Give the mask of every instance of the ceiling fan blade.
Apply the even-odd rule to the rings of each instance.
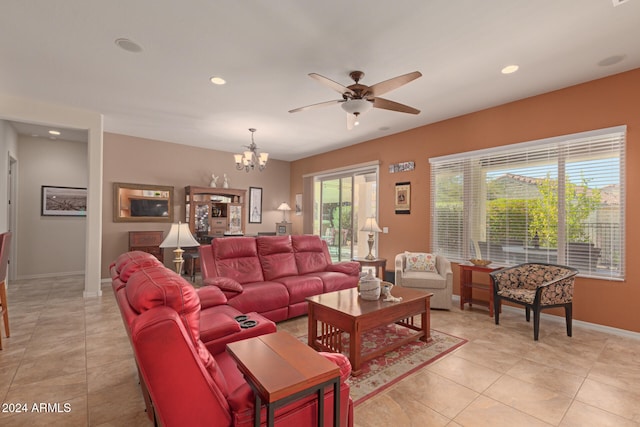
[[[345,102],[342,98],[341,100],[333,100],[319,103],[306,106],[290,110],[289,109],[289,113],[293,113],[307,110],[326,106],[340,103]]]
[[[422,74],[418,71],[413,72],[393,78],[387,80],[373,85],[369,87],[368,96],[378,96],[400,87],[422,76]]]
[[[347,117],[347,128],[348,130],[352,130],[356,125],[357,117],[356,115],[347,113],[346,115]]]
[[[340,84],[330,79],[320,75],[316,73],[310,73],[309,76],[314,79],[334,90],[341,94],[350,93],[348,94],[354,95],[353,91],[347,87]]]
[[[373,107],[378,108],[395,111],[406,113],[415,114],[419,114],[420,110],[414,108],[409,106],[392,101],[385,99],[377,97],[373,99]]]

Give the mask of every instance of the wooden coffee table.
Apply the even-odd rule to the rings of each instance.
[[[342,332],[349,334],[349,359],[352,365],[352,375],[359,375],[363,363],[415,339],[429,342],[433,339],[430,334],[430,298],[433,294],[421,290],[394,286],[391,293],[394,297],[403,297],[401,302],[386,302],[381,298],[373,301],[360,298],[356,288],[323,294],[307,298],[308,304],[308,345],[320,351],[342,352]],[[393,323],[403,326],[416,332],[387,345],[363,355],[361,347],[362,334],[366,331]],[[414,322],[415,315],[421,315],[421,326],[417,326]]]

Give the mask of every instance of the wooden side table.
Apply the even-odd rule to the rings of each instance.
[[[129,231],[129,251],[133,251],[136,250],[146,252],[156,256],[160,262],[164,262],[163,255],[163,249],[159,247],[163,240],[163,231]]]
[[[351,260],[360,263],[360,269],[361,271],[363,266],[371,266],[375,267],[376,276],[384,281],[384,277],[386,269],[386,258],[379,258],[369,259],[362,257],[355,257]]]
[[[494,302],[493,289],[491,283],[488,284],[473,282],[473,272],[488,273],[503,268],[498,266],[493,267],[489,266],[478,266],[473,264],[459,263],[460,273],[460,309],[464,311],[464,304],[468,303],[470,308],[474,304],[485,306],[489,307],[489,314],[492,318],[494,315]],[[488,301],[483,300],[473,299],[472,291],[474,288],[488,291],[489,297]]]
[[[255,413],[254,426],[259,427],[262,402],[267,406],[267,426],[273,426],[275,409],[312,393],[316,393],[318,401],[318,426],[324,426],[324,401],[325,387],[333,384],[334,396],[334,427],[340,426],[340,371],[339,367],[285,331],[276,332],[227,344],[227,351],[236,360],[239,369],[244,375],[255,394]]]

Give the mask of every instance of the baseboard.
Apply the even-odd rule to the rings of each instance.
[[[640,333],[618,328],[582,321],[573,319],[573,325],[578,325],[585,328],[596,331],[613,334],[618,336],[640,340]],[[562,316],[558,316],[542,312],[541,314],[541,318],[565,324],[565,318]],[[508,311],[516,312],[523,311],[523,308],[514,307],[503,304],[501,309]],[[459,295],[453,295],[452,300],[459,305],[460,299]]]
[[[51,278],[62,277],[77,276],[84,275],[86,271],[82,270],[82,271],[69,272],[47,273],[31,275],[23,275],[19,276],[14,280],[27,280],[32,279]]]

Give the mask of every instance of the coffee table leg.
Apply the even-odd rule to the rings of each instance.
[[[430,297],[425,298],[425,311],[421,315],[421,322],[424,333],[424,336],[420,339],[425,342],[431,342],[432,338],[430,332]]]
[[[255,395],[254,422],[254,427],[260,427],[260,421],[261,403],[261,399],[258,393],[254,391]]]
[[[315,318],[315,313],[313,304],[309,304],[308,307],[308,345],[312,348],[316,349],[317,329],[317,322]]]
[[[351,367],[353,368],[352,375],[357,376],[360,372],[361,334],[356,326],[356,330],[349,333],[349,337],[350,347],[349,354],[350,354],[349,358],[353,366]]]

